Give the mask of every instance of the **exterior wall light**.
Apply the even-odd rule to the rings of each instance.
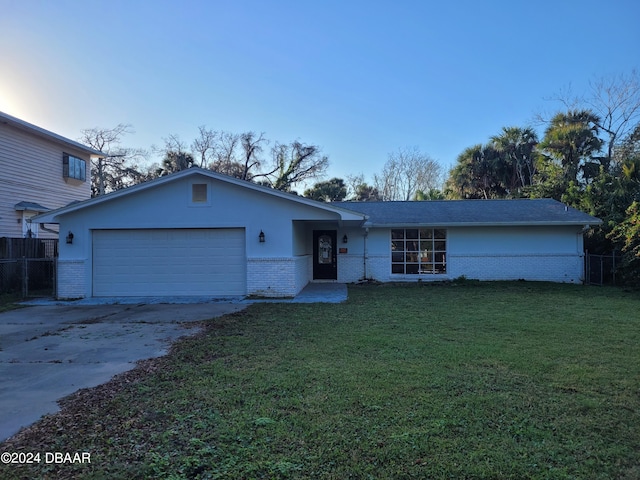
[[[259,234],[259,241],[260,243],[264,243],[265,241],[265,235],[263,231],[261,230]]]
[[[344,244],[348,243],[348,236],[345,234],[342,239],[343,243],[346,243]]]
[[[70,230],[68,234],[66,237],[66,243],[68,244],[72,244],[73,242],[74,235]]]

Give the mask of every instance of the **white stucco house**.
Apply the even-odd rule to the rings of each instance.
[[[322,203],[198,168],[191,169],[39,215],[34,222],[59,225],[61,241],[58,264],[58,298],[141,296],[204,296],[235,297],[244,296],[289,297],[298,294],[310,281],[356,282],[367,278],[384,282],[446,280],[465,276],[470,279],[493,280],[518,279],[581,283],[583,275],[583,232],[600,220],[552,200],[474,200],[470,201]]]

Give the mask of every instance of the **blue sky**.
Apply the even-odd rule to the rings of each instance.
[[[196,135],[199,126],[239,133],[251,130],[262,133],[273,142],[301,141],[321,146],[331,162],[328,177],[364,173],[367,178],[380,171],[390,152],[416,146],[449,169],[464,149],[499,133],[503,126],[529,126],[537,113],[559,111],[560,105],[547,99],[570,87],[576,93],[584,93],[596,78],[626,74],[640,67],[640,1],[542,0],[536,2],[515,0],[384,1],[226,0],[194,1],[0,0],[0,110],[75,140],[82,129],[132,123],[136,133],[123,139],[127,146],[143,148],[164,144],[162,139],[174,133],[189,143]]]

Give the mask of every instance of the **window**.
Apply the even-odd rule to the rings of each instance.
[[[391,229],[391,274],[446,274],[446,229],[426,229]]]
[[[39,223],[31,221],[31,217],[35,216],[37,214],[33,213],[21,212],[23,213],[22,220],[22,232],[24,238],[38,238],[38,233],[39,233],[38,229]]]
[[[192,202],[201,204],[203,203],[207,203],[208,200],[207,195],[207,184],[197,184],[193,183],[192,186]]]
[[[333,264],[333,243],[331,235],[325,234],[318,237],[318,264]]]
[[[65,153],[63,156],[63,177],[82,181],[86,181],[86,161],[84,160]]]

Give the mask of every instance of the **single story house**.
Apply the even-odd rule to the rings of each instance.
[[[356,282],[367,278],[382,281],[446,280],[461,277],[486,280],[523,279],[581,283],[583,276],[583,232],[600,220],[552,200],[494,200],[398,202],[347,202],[323,203],[198,168],[193,168],[40,215],[33,220],[43,224],[59,224],[61,242],[58,263],[58,298],[138,296],[210,296],[231,297],[251,295],[273,297],[293,297],[312,281]]]

